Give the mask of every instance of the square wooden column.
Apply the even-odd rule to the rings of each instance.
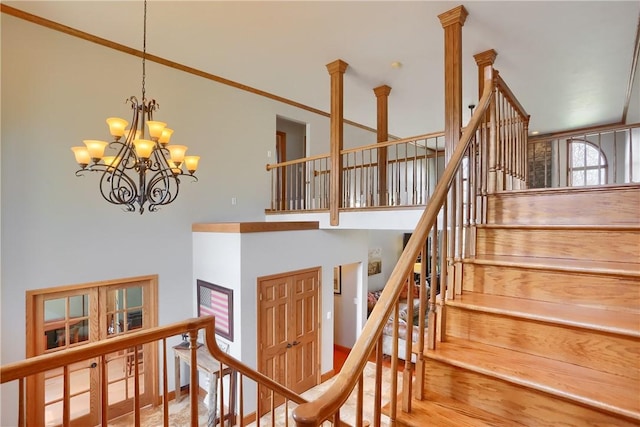
[[[445,127],[444,131],[445,135],[445,162],[448,162],[460,138],[462,123],[462,29],[468,13],[464,6],[459,6],[438,16],[444,31],[445,75]]]
[[[389,140],[388,131],[388,97],[392,88],[386,85],[382,85],[373,89],[377,99],[377,143],[384,142]],[[387,187],[387,147],[382,147],[377,150],[378,184],[379,206],[386,206],[388,194]]]
[[[339,210],[341,206],[342,178],[342,165],[341,152],[343,148],[343,98],[344,94],[343,85],[343,76],[349,64],[339,59],[326,65],[328,71],[331,77],[331,101],[330,124],[330,161],[331,165],[330,178],[330,225],[339,225]]]

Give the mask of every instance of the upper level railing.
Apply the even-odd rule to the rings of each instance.
[[[373,405],[373,426],[379,426],[381,421],[383,340],[391,340],[391,375],[388,390],[388,413],[393,426],[399,409],[410,413],[412,396],[422,397],[425,364],[423,352],[425,348],[435,348],[438,338],[442,336],[442,323],[438,317],[437,305],[444,305],[448,299],[454,299],[461,291],[462,259],[474,256],[475,226],[486,222],[486,195],[507,188],[526,188],[526,149],[526,131],[528,117],[504,82],[490,66],[485,68],[485,82],[483,94],[432,194],[417,225],[360,335],[333,384],[317,399],[297,407],[293,415],[298,426],[315,426],[329,417],[335,423],[341,422],[341,409],[357,385],[356,398],[355,425],[362,425],[364,404]],[[418,298],[418,325],[404,324],[409,330],[403,352],[400,343],[399,300],[405,286],[409,288],[407,293],[408,311],[406,319],[414,318],[412,299]],[[376,379],[374,399],[365,402],[363,398],[363,371],[372,353],[376,355]],[[400,359],[404,359],[404,368],[400,379],[395,375]],[[420,258],[418,283],[414,282],[414,270]],[[398,403],[398,394],[402,389],[402,400]]]
[[[444,134],[440,132],[347,149],[341,151],[342,169],[341,209],[350,209],[392,206],[410,206],[425,205],[433,192],[438,178],[444,168]],[[329,210],[330,168],[329,154],[267,165],[267,171],[271,171],[271,200],[269,212],[324,210]]]
[[[586,129],[537,136],[529,138],[528,147],[528,156],[529,184],[530,188],[547,188],[585,186],[616,185],[640,182],[640,123],[626,125],[617,124]]]
[[[244,425],[245,416],[244,405],[247,381],[252,381],[267,389],[262,391],[273,397],[269,400],[274,403],[276,394],[284,397],[285,403],[293,402],[297,404],[307,402],[302,397],[239,361],[220,349],[214,337],[214,317],[209,316],[192,319],[165,326],[152,328],[72,348],[58,352],[45,354],[2,366],[0,370],[0,384],[18,381],[18,418],[13,425],[25,427],[27,406],[25,388],[26,379],[30,376],[40,374],[52,369],[64,368],[63,409],[63,426],[71,425],[70,389],[68,385],[71,380],[70,366],[82,362],[89,363],[97,358],[99,362],[96,367],[100,368],[100,406],[91,410],[99,411],[100,425],[107,426],[109,421],[108,355],[143,345],[159,343],[162,362],[162,426],[175,425],[169,414],[169,398],[167,363],[168,354],[167,339],[185,334],[189,335],[189,346],[190,360],[197,360],[197,340],[199,331],[204,329],[204,344],[209,353],[219,364],[219,379],[230,368],[237,386],[238,409],[229,404],[232,391],[232,381],[226,382],[220,381],[219,401],[217,419],[231,419],[230,424]],[[199,426],[198,415],[199,393],[197,363],[190,363],[189,380],[189,402],[190,426]],[[134,395],[134,410],[133,424],[137,427],[141,425],[141,410],[138,397],[140,393],[138,352],[131,352],[135,371],[133,391]],[[272,404],[272,408],[256,409],[256,413],[275,412]],[[231,406],[232,414],[224,413]]]

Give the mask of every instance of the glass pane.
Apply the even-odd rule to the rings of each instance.
[[[55,370],[47,371],[45,375],[46,379],[45,380],[45,398],[44,400],[45,404],[63,398],[63,373],[62,369],[57,369]]]
[[[585,154],[584,149],[585,151],[585,144],[573,143],[571,145],[571,165],[574,167],[585,167],[585,157],[584,159]]]
[[[109,405],[125,400],[127,398],[126,394],[127,370],[127,357],[126,352],[116,352],[108,355],[107,372],[108,380],[109,384],[108,389],[108,401]]]
[[[90,414],[90,393],[86,392],[79,395],[75,396],[70,399],[70,416],[71,420]]]
[[[74,395],[85,392],[89,391],[90,387],[90,369],[88,366],[92,363],[89,361],[85,361],[83,364],[83,368],[70,373],[69,376],[70,391],[70,395]]]
[[[73,296],[69,298],[69,313],[70,311],[69,317],[72,318],[83,317],[87,317],[89,312],[88,301],[89,300],[88,295],[79,295],[77,296]]]
[[[600,155],[599,151],[595,148],[591,146],[587,146],[587,153],[586,151],[587,157],[586,161],[587,166],[595,166],[599,164],[600,162]]]
[[[58,426],[62,424],[62,420],[63,416],[62,415],[63,407],[62,401],[49,405],[45,405],[45,426]]]
[[[571,176],[571,185],[574,186],[581,186],[585,185],[584,178],[584,172],[582,171],[572,171]]]
[[[62,320],[66,319],[66,313],[65,306],[66,298],[60,298],[56,299],[46,300],[44,303],[44,321],[46,322]]]
[[[89,319],[85,319],[75,324],[71,329],[70,327],[70,332],[72,339],[72,343],[84,342],[89,340]]]
[[[132,311],[128,311],[127,314],[127,330],[132,330],[137,329],[142,327],[142,311],[140,310],[134,310]]]
[[[142,287],[135,287],[133,288],[127,288],[126,293],[126,307],[129,308],[142,307]]]
[[[600,171],[598,170],[591,169],[586,171],[586,185],[595,185],[599,184],[599,181]]]

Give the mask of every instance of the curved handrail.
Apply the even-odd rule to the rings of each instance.
[[[308,403],[308,401],[289,389],[276,382],[270,378],[239,361],[220,349],[214,337],[215,330],[214,326],[214,322],[210,322],[205,327],[205,343],[212,356],[222,363],[226,364],[242,374],[242,375],[251,379],[262,385],[266,386],[286,398],[296,403],[301,404]]]
[[[434,224],[467,149],[479,125],[483,122],[494,92],[494,82],[490,75],[485,83],[483,94],[469,123],[466,127],[436,187],[435,191],[410,238],[400,259],[393,270],[383,291],[361,333],[361,337],[351,351],[335,381],[317,400],[298,406],[293,412],[293,417],[298,426],[318,426],[320,422],[336,413],[348,398],[355,386],[376,344],[402,290],[406,277],[413,268],[414,263],[427,237],[427,234]]]
[[[137,331],[107,339],[74,347],[63,351],[45,354],[0,366],[0,384],[20,379],[28,376],[122,350],[129,349],[138,345],[150,343],[187,332],[196,334],[201,329],[205,329],[205,342],[210,353],[219,361],[229,366],[243,375],[273,390],[288,399],[299,404],[306,403],[306,399],[234,358],[220,349],[215,340],[215,321],[213,315],[189,319],[164,326],[156,327]]]

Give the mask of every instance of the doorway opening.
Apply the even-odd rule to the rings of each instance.
[[[309,180],[304,163],[296,163],[277,170],[277,205],[280,210],[303,209],[308,190]],[[305,158],[308,150],[307,143],[309,127],[308,124],[285,118],[280,116],[276,116],[276,162],[280,163]]]

